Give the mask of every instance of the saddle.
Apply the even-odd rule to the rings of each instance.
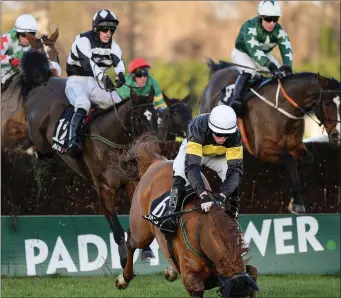
[[[67,79],[56,78],[52,77],[44,86],[54,93],[58,99],[62,101],[66,104],[66,108],[64,110],[61,114],[58,120],[54,129],[53,138],[53,143],[52,148],[62,154],[68,153],[67,152],[69,140],[69,129],[72,117],[74,113],[74,108],[69,102],[66,96],[65,92],[65,88],[67,81]],[[93,119],[100,115],[104,114],[107,110],[102,109],[97,105],[91,103],[91,107],[88,113],[84,119],[82,124],[79,130],[79,137],[83,139]]]
[[[265,86],[276,79],[272,78],[269,78],[262,76],[253,79],[246,83],[245,88],[244,94],[241,95],[244,96],[244,103],[245,103],[254,96],[254,94],[251,90],[251,88],[257,91],[257,92]],[[224,104],[230,106],[231,106],[231,100],[234,89],[235,84],[232,84],[227,86],[222,89],[222,96],[219,104]]]
[[[168,217],[164,218],[162,217],[169,213],[170,209],[170,191],[168,191],[153,201],[151,205],[150,212],[148,215],[143,215],[142,217],[155,225],[160,228],[162,224]],[[185,189],[183,201],[183,203],[181,207],[180,212],[183,211],[183,206],[188,202],[194,197],[195,193],[191,186],[189,184]],[[176,212],[173,216],[179,217],[181,215],[176,215]]]

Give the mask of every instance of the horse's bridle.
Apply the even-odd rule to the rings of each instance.
[[[335,119],[325,119],[323,104],[323,94],[328,93],[333,93],[337,94],[338,92],[341,96],[341,90],[326,89],[320,88],[320,94],[315,107],[315,113],[320,123],[317,124],[322,127],[323,123],[331,122],[335,122],[335,124],[327,131],[328,135],[329,135],[332,130],[340,121],[341,120]]]
[[[44,50],[43,51],[46,55],[49,61],[51,61],[51,58],[50,58],[48,53],[47,46],[53,47],[56,51],[57,55],[57,61],[55,61],[59,64],[60,64],[59,55],[59,54],[56,48],[55,49],[55,45],[52,42],[46,41],[43,40],[43,36],[41,36],[39,40],[40,40],[42,46],[40,47]]]
[[[131,117],[131,123],[133,136],[132,136],[134,140],[138,134],[137,133],[135,129],[135,125],[134,125],[137,121],[137,117],[134,117],[134,110],[137,108],[143,107],[150,108],[153,110],[154,110],[154,106],[152,102],[148,103],[144,103],[138,104],[135,105],[133,101],[133,103]]]

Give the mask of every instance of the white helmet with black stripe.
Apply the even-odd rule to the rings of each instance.
[[[92,25],[93,29],[95,27],[117,27],[119,23],[115,14],[112,12],[106,9],[103,9],[96,12],[93,17]]]
[[[213,108],[210,114],[209,119],[208,125],[211,130],[216,133],[223,134],[231,134],[236,132],[237,126],[237,117],[235,112],[231,107],[224,105],[220,105]]]

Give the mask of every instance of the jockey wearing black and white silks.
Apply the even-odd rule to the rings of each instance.
[[[112,85],[110,78],[104,73],[107,69],[113,66],[117,75],[116,82],[117,87],[122,86],[125,82],[125,65],[122,59],[122,52],[119,46],[113,39],[113,35],[119,23],[114,13],[108,10],[103,9],[95,13],[92,24],[93,29],[87,32],[77,35],[71,49],[67,62],[67,73],[69,77],[66,86],[65,92],[70,102],[75,108],[75,113],[72,119],[70,127],[70,148],[74,147],[76,151],[81,151],[81,143],[76,133],[79,126],[86,115],[89,111],[92,103],[96,104],[102,108],[107,108],[122,101],[117,91],[107,92],[105,86]]]

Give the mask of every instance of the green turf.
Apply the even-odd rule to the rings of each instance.
[[[167,282],[161,274],[155,275],[137,276],[126,290],[118,291],[114,285],[115,277],[44,277],[40,278],[36,277],[28,278],[2,278],[2,297],[186,297],[187,294],[179,278],[173,283]],[[260,276],[258,283],[260,288],[259,297],[340,297],[340,278],[337,276],[285,275],[287,276]],[[215,289],[205,293],[205,297],[218,297]]]

